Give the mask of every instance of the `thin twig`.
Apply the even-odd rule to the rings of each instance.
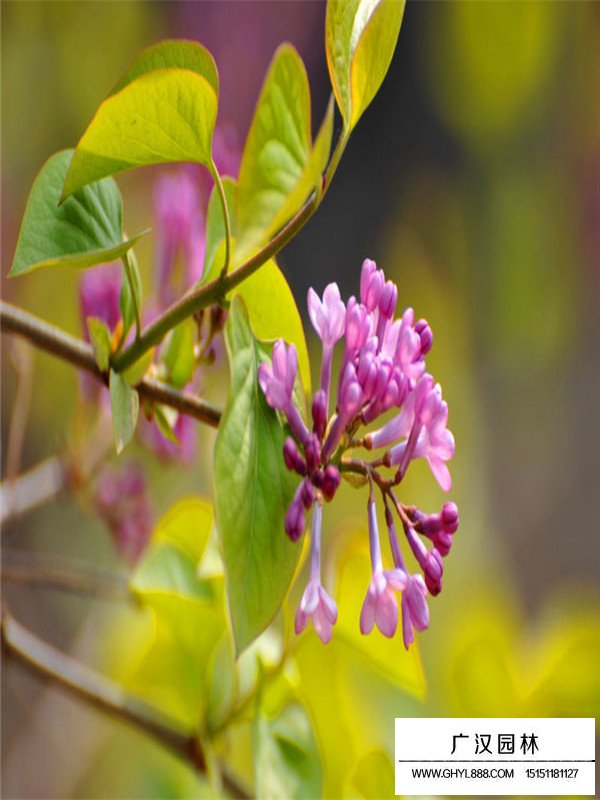
[[[23,336],[38,347],[90,373],[102,383],[107,384],[107,376],[100,371],[95,361],[91,345],[75,337],[23,310],[0,300],[0,327],[2,331]],[[144,378],[136,387],[140,396],[168,405],[213,427],[218,427],[221,415],[221,409],[213,404],[196,396],[189,392],[177,390],[166,384],[150,378]]]
[[[10,418],[6,460],[6,476],[10,481],[19,473],[24,440],[31,401],[32,377],[32,350],[26,342],[14,341],[10,351],[11,360],[15,370],[17,382],[16,393]]]
[[[144,701],[128,693],[124,689],[88,667],[77,662],[40,639],[15,620],[7,610],[3,607],[1,622],[1,640],[3,650],[39,675],[45,676],[73,695],[116,719],[127,723],[149,736],[202,774],[206,774],[207,766],[203,747],[196,733]],[[250,796],[227,771],[222,774],[223,786],[232,797],[243,799]]]
[[[108,570],[69,560],[53,555],[45,554],[41,556],[28,551],[2,548],[1,575],[3,581],[60,590],[76,594],[114,600],[126,600],[132,597],[129,591],[126,577]]]
[[[264,248],[242,265],[226,275],[221,275],[209,283],[196,287],[173,304],[151,324],[143,332],[140,338],[133,342],[113,359],[112,366],[116,371],[121,371],[132,365],[148,350],[159,343],[170,330],[185,319],[198,311],[211,305],[224,303],[228,293],[245,280],[277,253],[293,238],[310,218],[318,206],[321,199],[313,193],[301,209]]]
[[[64,490],[68,482],[67,473],[63,459],[59,456],[54,456],[43,461],[30,470],[10,480],[3,481],[0,485],[0,522],[4,524],[9,520],[34,509],[54,498]]]

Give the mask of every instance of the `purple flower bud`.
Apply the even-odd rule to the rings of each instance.
[[[415,530],[431,539],[435,547],[441,555],[445,557],[450,550],[452,543],[452,534],[458,529],[458,510],[455,503],[450,502],[445,504],[442,510],[439,514],[432,514],[428,515],[424,514],[416,508],[410,513],[414,523]]]
[[[340,297],[339,289],[336,283],[326,285],[322,302],[312,287],[308,290],[308,306],[309,316],[315,330],[325,345],[334,345],[344,335],[346,308]]]
[[[392,319],[394,314],[397,302],[398,292],[396,285],[392,281],[388,280],[384,284],[379,302],[379,311],[382,316],[387,319]]]
[[[311,433],[308,437],[304,447],[307,467],[309,473],[312,473],[318,466],[321,456],[321,445],[318,437],[315,433]]]
[[[435,547],[442,557],[446,557],[450,551],[453,542],[452,535],[444,531],[436,533],[432,538],[432,541]]]
[[[370,399],[374,394],[378,376],[379,370],[376,356],[372,352],[362,350],[360,355],[356,372],[358,381],[362,388],[365,399]]]
[[[441,515],[444,531],[449,534],[455,533],[459,525],[459,517],[457,505],[453,502],[446,502],[442,509]]]
[[[316,392],[313,400],[312,407],[313,431],[321,441],[324,436],[327,424],[327,400],[325,391],[321,389]]]
[[[285,523],[285,530],[290,539],[294,542],[298,540],[304,531],[305,525],[305,515],[301,497],[302,487],[302,483],[298,488],[286,514]]]
[[[338,400],[338,410],[340,417],[344,419],[346,424],[352,420],[359,410],[363,402],[363,393],[357,378],[355,366],[351,363],[347,363],[342,378]]]
[[[285,442],[283,448],[284,461],[288,470],[297,472],[298,474],[303,476],[306,475],[307,467],[305,460],[301,455],[295,442],[292,437],[288,437]]]
[[[341,478],[338,468],[334,464],[329,464],[322,473],[322,477],[319,481],[321,490],[325,499],[328,501],[332,500],[340,484]]]
[[[318,470],[313,473],[311,480],[313,484],[317,489],[321,489],[323,484],[324,478],[324,470]]]
[[[421,344],[421,355],[424,356],[430,351],[433,343],[433,334],[427,320],[421,319],[415,324],[415,332],[419,335]]]
[[[352,353],[362,348],[365,344],[371,333],[372,327],[372,319],[364,305],[358,304],[355,298],[351,297],[347,306],[345,326],[346,351]]]
[[[435,548],[428,552],[426,556],[423,568],[425,581],[427,587],[432,596],[436,596],[441,592],[442,586],[443,564],[442,558],[439,552]]]
[[[301,483],[301,500],[303,505],[306,510],[309,510],[312,506],[315,500],[316,496],[315,489],[307,478]]]
[[[384,286],[384,276],[382,270],[377,270],[375,262],[369,259],[365,259],[362,266],[360,287],[361,301],[370,313],[378,307]]]

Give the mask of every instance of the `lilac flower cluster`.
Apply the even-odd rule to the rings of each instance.
[[[280,340],[274,344],[272,362],[260,365],[258,379],[269,405],[285,414],[291,433],[283,447],[284,464],[302,478],[286,515],[285,530],[294,542],[304,533],[307,512],[314,506],[312,522],[310,578],[296,614],[296,633],[302,632],[310,619],[323,642],[329,642],[337,616],[337,606],[321,585],[321,527],[323,502],[332,500],[339,486],[341,473],[354,471],[369,481],[368,522],[372,575],[361,612],[360,629],[366,635],[376,626],[388,638],[395,634],[400,617],[396,593],[401,593],[401,612],[404,644],[407,648],[414,639],[414,630],[423,631],[429,624],[428,594],[437,595],[442,590],[443,558],[448,555],[459,520],[455,503],[446,503],[440,513],[426,515],[414,506],[403,505],[394,492],[414,458],[424,458],[444,492],[452,487],[447,462],[454,455],[454,438],[447,428],[448,408],[439,386],[426,371],[425,358],[433,343],[432,329],[424,318],[415,322],[413,309],[406,309],[400,318],[394,319],[398,295],[397,288],[369,258],[363,262],[360,286],[360,302],[352,296],[345,306],[336,283],[328,284],[321,300],[311,287],[307,296],[310,319],[323,344],[320,384],[312,402],[312,431],[308,428],[294,401],[293,390],[297,372],[297,354],[294,347]],[[375,486],[381,491],[394,568],[386,571],[383,566],[375,501]],[[391,507],[401,520],[407,542],[423,574],[411,574],[402,554]],[[343,345],[334,412],[330,417],[333,352],[338,341]],[[371,461],[347,456],[345,451],[360,447],[368,450],[386,448],[382,456]],[[357,432],[394,408],[399,410],[379,428],[358,439]],[[380,469],[394,467],[393,477],[385,478]],[[430,539],[431,549],[422,540]]]

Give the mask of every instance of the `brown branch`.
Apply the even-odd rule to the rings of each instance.
[[[4,332],[22,336],[39,348],[58,357],[91,374],[102,383],[107,384],[107,376],[100,371],[95,361],[91,345],[75,337],[23,310],[0,300],[0,329]],[[218,427],[221,415],[221,409],[189,392],[177,390],[160,381],[145,377],[136,387],[141,397],[160,402],[213,427]]]
[[[203,747],[195,732],[183,726],[178,722],[144,701],[128,693],[124,689],[88,667],[81,664],[40,639],[15,620],[7,610],[2,608],[1,637],[2,648],[6,655],[15,658],[32,671],[55,682],[64,690],[112,717],[131,725],[152,738],[179,758],[192,766],[201,774],[206,774],[207,766]],[[250,796],[226,770],[222,775],[223,788],[233,797],[241,800]]]
[[[56,589],[76,594],[93,596],[105,599],[126,600],[132,597],[129,591],[126,577],[108,570],[69,560],[54,555],[46,554],[42,557],[28,551],[2,548],[1,577],[4,582],[38,586],[50,589]]]

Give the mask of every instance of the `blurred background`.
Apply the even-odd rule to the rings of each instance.
[[[442,384],[458,449],[451,466],[461,523],[446,569],[443,594],[431,601],[431,626],[410,654],[374,633],[351,651],[340,642],[323,649],[312,632],[305,633],[296,664],[324,764],[324,794],[329,797],[391,797],[394,716],[596,716],[600,704],[599,547],[600,426],[598,422],[600,327],[600,5],[591,3],[408,3],[395,56],[383,87],[353,134],[333,184],[318,214],[278,258],[304,316],[309,285],[321,293],[327,281],[337,280],[344,296],[358,292],[360,264],[368,255],[399,284],[399,308],[410,305],[431,323],[435,343],[427,367]],[[139,48],[165,37],[196,38],[214,53],[221,79],[219,123],[232,149],[242,147],[265,71],[276,47],[283,39],[293,42],[307,64],[316,130],[330,95],[324,44],[324,2],[4,2],[2,6],[2,296],[80,336],[76,274],[39,271],[26,279],[6,280],[26,199],[33,179],[50,153],[75,144],[96,109]],[[4,797],[195,797],[206,791],[196,777],[145,739],[79,705],[8,663],[2,670],[2,793]],[[2,450],[6,455],[11,427],[27,424],[17,472],[80,442],[87,422],[80,408],[78,378],[73,368],[2,336]],[[82,659],[114,671],[127,622],[113,605],[5,583],[2,589],[14,614],[46,639]],[[3,526],[2,545],[15,550],[73,557],[117,569],[122,562],[112,537],[97,515],[85,486]],[[359,603],[370,575],[364,539],[366,494],[349,489],[324,514],[336,597]],[[192,492],[210,496],[213,432],[200,426],[194,463],[168,466],[133,447],[146,466],[154,520],[174,501]],[[152,224],[152,184],[170,169],[148,169],[119,177],[127,230]],[[409,472],[402,499],[434,512],[445,500],[424,464]],[[147,293],[152,286],[152,235],[136,247]],[[222,400],[227,371],[221,362],[205,394]],[[334,698],[323,680],[330,667],[337,675]],[[315,336],[306,327],[308,342],[318,364]]]

